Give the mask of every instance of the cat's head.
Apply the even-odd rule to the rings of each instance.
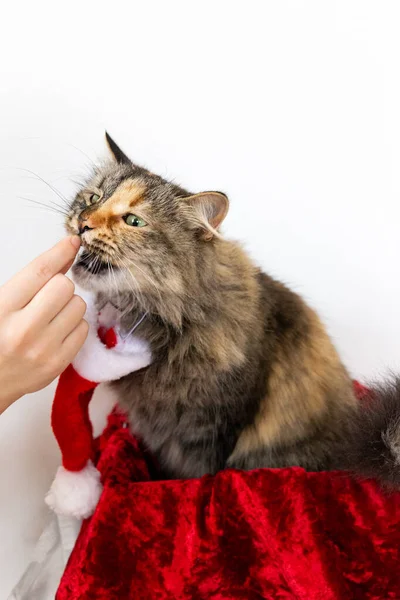
[[[145,293],[156,295],[165,292],[175,293],[184,297],[187,292],[188,276],[196,278],[196,269],[201,268],[201,253],[209,253],[210,248],[219,241],[218,229],[228,210],[227,196],[219,192],[206,192],[193,195],[182,188],[134,164],[106,133],[106,137],[112,157],[110,161],[95,168],[93,175],[79,191],[71,204],[66,226],[69,233],[81,235],[83,250],[73,268],[74,279],[83,287],[90,290],[107,292],[114,289],[116,293],[131,291],[138,295]]]

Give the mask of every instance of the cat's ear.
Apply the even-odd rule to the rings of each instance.
[[[113,157],[117,163],[122,164],[132,164],[130,160],[119,147],[106,130],[105,136],[108,147]]]
[[[203,192],[184,198],[185,203],[193,209],[196,223],[203,229],[202,239],[209,240],[218,235],[218,229],[228,212],[229,206],[229,201],[226,195],[221,192],[211,191]]]

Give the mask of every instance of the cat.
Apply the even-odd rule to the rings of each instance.
[[[127,333],[136,326],[135,334],[149,343],[153,358],[151,365],[114,382],[121,407],[126,411],[132,431],[157,458],[165,478],[194,478],[229,467],[242,469],[299,466],[311,471],[341,469],[377,478],[391,487],[400,483],[400,378],[393,378],[382,387],[373,389],[367,401],[361,402],[355,398],[352,382],[318,316],[298,295],[259,269],[238,243],[224,239],[219,230],[229,208],[227,195],[213,191],[194,194],[133,163],[106,132],[111,159],[97,167],[73,199],[66,220],[67,232],[81,236],[83,251],[72,269],[77,284],[95,293],[99,307],[110,301],[123,312],[121,325]]]

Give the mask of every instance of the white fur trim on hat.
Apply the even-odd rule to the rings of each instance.
[[[124,340],[119,336],[117,325],[115,329],[118,342],[114,348],[107,348],[100,340],[97,333],[99,322],[99,316],[94,305],[93,296],[87,293],[83,293],[79,290],[87,305],[85,317],[89,324],[89,331],[86,341],[72,363],[76,371],[85,379],[98,383],[114,381],[130,373],[148,366],[151,362],[152,358],[149,344],[137,336],[131,335]]]
[[[151,363],[151,353],[148,344],[142,340],[133,336],[129,339],[123,341],[119,339],[117,346],[113,348],[107,348],[100,340],[93,326],[89,326],[88,336],[83,346],[75,358],[72,364],[76,371],[84,378],[97,383],[113,381],[119,379],[125,375],[145,367]]]
[[[45,499],[46,504],[55,512],[60,515],[73,516],[80,519],[84,519],[92,515],[96,507],[102,491],[102,486],[100,480],[100,473],[89,460],[85,467],[80,471],[68,471],[62,465],[58,469],[55,478]]]

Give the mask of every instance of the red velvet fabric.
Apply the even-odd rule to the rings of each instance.
[[[275,599],[323,600],[354,599],[385,600],[400,599],[400,493],[384,493],[374,481],[359,481],[342,473],[308,473],[299,468],[265,469],[248,472],[229,470],[199,479],[180,481],[158,481],[155,466],[125,426],[123,417],[113,413],[106,430],[98,441],[98,466],[103,476],[104,490],[95,514],[85,522],[59,587],[56,600],[116,600],[133,599],[182,600]]]

